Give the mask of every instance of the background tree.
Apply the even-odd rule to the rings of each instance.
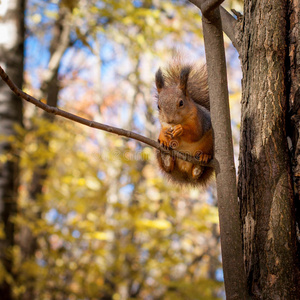
[[[0,179],[0,221],[1,225],[0,248],[0,292],[2,299],[11,299],[12,265],[12,248],[15,243],[15,228],[11,218],[16,214],[17,206],[17,196],[19,177],[19,153],[18,149],[14,147],[11,137],[16,137],[18,134],[16,130],[17,125],[21,126],[23,114],[21,100],[10,92],[9,87],[1,82],[0,85]],[[10,73],[13,80],[21,87],[23,83],[23,60],[24,38],[24,11],[25,1],[21,0],[10,1],[5,0],[0,3],[1,26],[0,57],[0,62],[6,71]]]
[[[53,107],[57,106],[59,90],[60,89],[58,77],[58,71],[63,55],[71,43],[70,39],[71,23],[71,15],[70,11],[74,6],[76,2],[71,7],[67,7],[62,1],[58,7],[58,13],[48,21],[48,27],[45,31],[51,32],[52,35],[49,47],[49,52],[50,56],[48,62],[47,69],[45,69],[41,75],[40,88],[37,94],[38,98],[42,99],[46,99],[47,103]],[[43,183],[47,176],[48,166],[48,161],[43,162],[36,164],[35,169],[33,172],[31,182],[28,187],[29,193],[28,195],[33,204],[42,193]],[[36,239],[28,226],[24,226],[20,227],[19,240],[23,260],[31,259],[34,255],[37,247]],[[28,282],[29,283],[26,287],[26,291],[22,297],[24,300],[28,299],[29,300],[34,298],[34,282],[35,278],[31,278]],[[49,150],[49,143],[51,140],[51,136],[40,136],[38,140],[38,148],[46,152]],[[32,37],[41,35],[41,31],[32,26],[28,25],[27,31],[31,33]],[[41,117],[51,123],[55,118],[45,112],[41,113]],[[36,130],[38,125],[37,123],[29,125],[32,127],[27,126],[28,130]],[[39,218],[41,213],[38,209],[35,213],[37,218]]]

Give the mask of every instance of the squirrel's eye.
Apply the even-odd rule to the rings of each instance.
[[[182,107],[184,103],[183,104],[183,100],[180,100],[179,105],[179,107]]]
[[[160,110],[160,106],[158,104],[157,106],[158,110]]]

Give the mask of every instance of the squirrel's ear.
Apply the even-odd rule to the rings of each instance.
[[[191,70],[191,67],[187,66],[186,66],[182,68],[180,75],[180,82],[179,87],[182,91],[185,96],[187,95],[187,85],[189,74]]]
[[[160,93],[162,89],[164,86],[164,80],[162,72],[160,68],[159,68],[155,75],[155,81],[158,93]]]

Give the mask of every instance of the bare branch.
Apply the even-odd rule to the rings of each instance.
[[[225,33],[232,42],[233,46],[237,49],[238,53],[240,51],[240,47],[238,42],[236,38],[236,34],[237,30],[236,28],[237,24],[237,20],[225,9],[221,6],[220,7],[220,12],[222,24],[222,28]]]
[[[58,68],[62,57],[69,45],[70,41],[69,34],[70,36],[71,27],[68,21],[70,20],[63,20],[62,23],[63,23],[63,27],[62,31],[59,36],[60,39],[56,49],[55,50],[51,56],[50,60],[48,64],[48,68],[46,73],[43,79],[45,85],[50,82],[53,77],[54,77],[56,72]]]
[[[147,145],[157,149],[162,152],[169,154],[175,157],[183,160],[188,161],[194,164],[199,165],[210,167],[214,167],[214,160],[207,164],[201,163],[194,157],[190,155],[173,150],[172,149],[168,150],[164,148],[157,142],[148,138],[133,132],[119,128],[107,125],[86,119],[60,109],[56,107],[50,106],[40,101],[24,92],[16,86],[2,68],[0,65],[0,75],[3,80],[9,87],[15,95],[33,104],[47,112],[51,114],[58,115],[65,118],[87,126],[102,130],[107,132],[115,134],[129,138],[134,139]]]
[[[233,46],[239,51],[239,46],[235,36],[236,36],[236,30],[237,20],[225,9],[221,6],[220,7],[220,12],[221,16],[222,26],[224,32],[232,42]],[[202,6],[203,8],[203,5],[206,10],[206,4],[205,4],[207,0],[188,0],[200,9],[204,15]],[[213,0],[211,1],[216,7],[223,1],[219,0]],[[207,5],[209,9],[210,10],[211,10],[211,6]]]
[[[201,8],[201,10],[203,15],[206,16],[212,11],[219,6],[225,1],[223,0],[206,0],[202,3]]]
[[[221,240],[222,259],[224,274],[225,291],[227,299],[247,299],[247,284],[244,270],[243,251],[242,247],[241,226],[239,215],[239,208],[237,195],[236,178],[236,173],[234,163],[233,149],[228,94],[225,52],[222,30],[222,25],[219,6],[207,15],[202,17],[203,32],[207,66],[209,93],[211,108],[211,117],[214,139],[215,159],[218,163],[215,169],[216,177],[218,200]]]
[[[239,12],[234,9],[231,9],[232,13],[238,18],[236,19],[242,18],[243,15]]]

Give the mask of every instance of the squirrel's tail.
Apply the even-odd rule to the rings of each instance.
[[[180,81],[180,74],[182,69],[187,66],[191,68],[191,71],[189,75],[187,87],[188,93],[193,101],[209,110],[210,110],[210,106],[208,89],[207,74],[206,65],[204,64],[195,63],[187,62],[181,54],[177,52],[171,61],[164,70],[163,74],[166,86],[171,86],[178,85]]]

